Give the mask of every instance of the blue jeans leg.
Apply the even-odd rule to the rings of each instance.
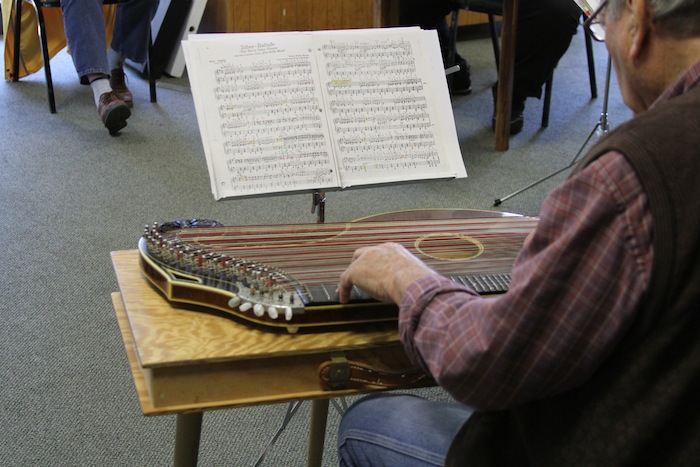
[[[361,399],[348,409],[341,421],[338,436],[338,450],[341,467],[360,466],[443,466],[452,441],[462,426],[473,412],[472,408],[456,403],[431,401],[412,395],[381,394],[368,396]]]
[[[107,54],[106,32],[102,0],[61,0],[61,4],[66,38],[76,70],[81,78],[93,73],[109,74]],[[147,60],[150,35],[150,23],[157,9],[159,0],[125,0],[118,4],[111,44],[111,48],[137,63],[143,63]]]
[[[97,73],[109,74],[106,51],[106,34],[102,4],[102,0],[61,0],[61,4],[65,33],[72,60],[79,77],[87,76],[88,74]]]
[[[150,39],[150,23],[158,7],[159,0],[123,0],[119,5],[115,19],[114,29],[111,44],[111,48],[125,57],[137,63],[143,63],[147,60],[148,54],[148,47]]]

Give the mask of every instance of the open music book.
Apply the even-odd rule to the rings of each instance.
[[[361,30],[192,35],[182,43],[213,193],[216,199],[281,192],[339,189],[363,185],[467,176],[459,147],[437,34],[414,27]]]

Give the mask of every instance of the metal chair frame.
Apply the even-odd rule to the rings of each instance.
[[[50,62],[44,18],[42,7],[60,7],[60,0],[16,0],[15,5],[14,51],[12,74],[12,81],[19,81],[20,39],[22,8],[24,1],[31,3],[35,11],[37,19],[37,24],[42,54],[50,112],[56,114],[56,107],[53,83],[50,66]],[[149,47],[149,57],[146,66],[150,92],[150,102],[157,102],[156,87],[156,78],[151,63],[151,47]],[[103,4],[117,4],[120,0],[103,0]]]

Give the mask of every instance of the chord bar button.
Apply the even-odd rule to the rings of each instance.
[[[502,293],[507,291],[510,285],[511,274],[503,273],[499,273],[497,274],[472,275],[453,277],[451,277],[452,280],[468,287],[480,294],[487,294]]]

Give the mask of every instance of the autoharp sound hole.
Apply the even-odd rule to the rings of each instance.
[[[416,240],[414,244],[415,248],[421,253],[436,260],[449,261],[463,261],[472,259],[481,255],[484,250],[483,244],[474,238],[466,235],[446,233],[433,233],[421,237]]]

